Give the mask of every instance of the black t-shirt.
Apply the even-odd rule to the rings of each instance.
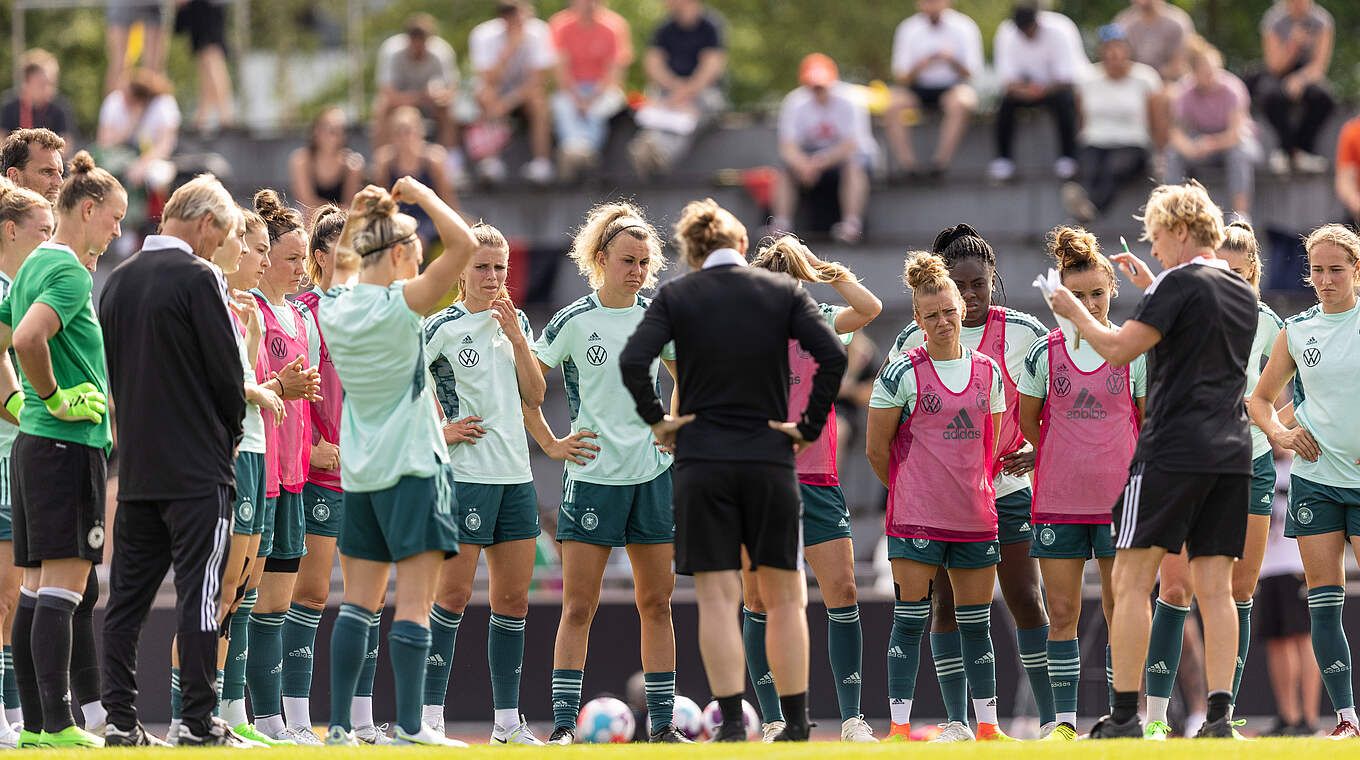
[[[1246,280],[1224,268],[1192,263],[1165,272],[1141,300],[1132,318],[1159,330],[1163,339],[1147,353],[1148,388],[1145,420],[1133,459],[1170,471],[1249,474],[1251,470],[1251,439],[1244,401],[1247,364],[1257,324],[1257,296]]]
[[[40,109],[29,109],[26,115],[17,95],[12,92],[5,95],[0,101],[0,134],[6,134],[18,128],[46,128],[62,136],[70,135],[73,131],[74,123],[69,107],[60,96]]]
[[[721,22],[714,14],[706,12],[693,27],[682,27],[672,19],[660,26],[653,35],[651,46],[662,49],[666,54],[668,65],[673,73],[681,77],[690,77],[696,69],[702,52],[711,48],[722,49],[724,45]]]

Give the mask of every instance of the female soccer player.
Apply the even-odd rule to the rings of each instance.
[[[432,633],[431,662],[425,681],[424,722],[442,735],[445,698],[457,631],[470,596],[479,556],[484,548],[491,582],[491,615],[488,633],[488,651],[495,717],[491,743],[541,745],[517,710],[529,589],[540,526],[524,427],[524,409],[534,410],[542,403],[545,387],[541,367],[531,348],[532,331],[526,316],[515,308],[506,289],[509,249],[504,236],[493,227],[481,223],[472,228],[478,247],[459,279],[459,300],[424,321],[425,355],[434,378],[436,394],[445,419],[442,428],[456,480],[461,552],[444,563],[430,620]]]
[[[850,742],[874,742],[871,729],[860,713],[860,675],[862,660],[862,638],[854,574],[854,560],[848,509],[838,481],[836,457],[837,437],[836,419],[833,413],[817,442],[798,455],[796,462],[803,506],[803,551],[815,574],[827,610],[828,650],[842,718],[841,739]],[[785,236],[760,249],[752,266],[788,274],[800,282],[827,283],[845,300],[847,306],[819,304],[820,313],[847,346],[857,332],[881,313],[882,303],[843,265],[821,261],[794,236]],[[765,652],[765,610],[755,572],[743,571],[744,611],[743,635],[748,669],[760,704],[766,736],[771,738],[785,725]],[[796,341],[790,341],[789,421],[799,420],[807,403],[816,362]]]
[[[392,194],[371,185],[356,195],[336,249],[337,260],[363,260],[359,282],[351,288],[334,288],[321,299],[318,319],[345,396],[341,424],[341,473],[346,512],[338,547],[346,581],[345,594],[331,638],[331,706],[327,744],[354,745],[350,708],[366,659],[371,624],[382,603],[393,563],[396,567],[395,616],[388,640],[396,691],[395,743],[445,747],[456,744],[422,724],[421,691],[431,639],[427,623],[442,560],[459,547],[453,479],[435,411],[436,404],[424,358],[421,318],[454,285],[477,244],[463,220],[426,187],[406,176],[397,182]],[[433,220],[446,251],[419,273],[423,250],[412,217],[397,213],[397,202],[417,203]]]
[[[932,583],[940,569],[946,570],[954,585],[957,617],[963,648],[961,667],[967,671],[981,741],[1010,739],[998,728],[994,653],[990,631],[990,607],[1000,553],[993,476],[997,440],[1006,408],[1002,372],[994,359],[961,345],[962,315],[966,306],[941,256],[919,252],[907,260],[904,279],[912,293],[914,318],[925,343],[890,359],[875,382],[867,425],[867,456],[879,480],[889,489],[886,529],[896,593],[893,626],[887,656],[893,736],[910,736],[910,717],[922,635],[930,609]]]
[[[674,584],[670,454],[653,445],[651,429],[636,415],[616,364],[617,357],[651,302],[638,292],[656,286],[656,275],[665,265],[659,236],[640,209],[624,201],[595,206],[576,235],[570,255],[594,290],[555,314],[533,348],[544,373],[561,365],[570,405],[572,433],[561,440],[554,435],[539,409],[526,412],[526,425],[547,455],[566,462],[556,539],[562,543],[563,606],[556,638],[552,690],[555,726],[548,744],[568,744],[573,742],[590,630],[612,546],[625,546],[632,567],[636,602],[641,623],[641,650],[651,742],[688,743],[672,723],[675,685],[675,640],[669,603]],[[665,352],[662,361],[674,377],[673,353]]]
[[[1015,380],[1023,375],[1024,358],[1035,341],[1046,336],[1048,331],[1034,316],[993,304],[993,284],[1005,292],[995,267],[995,254],[989,243],[969,224],[957,224],[938,233],[932,250],[945,261],[966,306],[960,343],[993,358],[1001,369],[1007,404],[997,447],[996,489],[1001,565],[998,576],[1003,597],[1017,625],[1018,650],[1038,707],[1043,736],[1056,727],[1054,702],[1047,669],[1048,619],[1041,594],[1038,562],[1030,556],[1032,495],[1027,474],[1034,468],[1034,448],[1025,442],[1018,423],[1019,406]],[[953,605],[950,579],[942,569],[936,579],[930,639],[936,670],[945,674],[940,682],[949,722],[940,737],[946,741],[971,739],[967,729],[966,676],[960,666],[960,637],[950,611]],[[910,323],[898,337],[894,354],[924,344],[924,330]]]
[[[1338,724],[1330,736],[1335,739],[1360,737],[1352,689],[1351,656],[1341,617],[1345,595],[1343,557],[1347,539],[1360,557],[1360,420],[1355,420],[1354,381],[1360,373],[1360,309],[1357,305],[1357,289],[1360,285],[1360,237],[1342,225],[1330,224],[1314,230],[1305,241],[1309,264],[1309,279],[1320,304],[1286,320],[1249,402],[1250,416],[1274,445],[1295,451],[1285,536],[1297,538],[1306,576],[1314,651],[1329,698],[1338,714]],[[1294,428],[1284,425],[1272,404],[1292,376],[1294,380]]]
[[[1146,363],[1141,355],[1126,367],[1112,367],[1087,344],[1071,341],[1060,328],[1032,344],[1018,385],[1021,429],[1036,449],[1032,554],[1040,563],[1051,621],[1047,653],[1058,723],[1049,740],[1075,740],[1077,700],[1081,663],[1077,635],[1086,559],[1096,558],[1101,576],[1102,604],[1108,626],[1113,610],[1112,574],[1115,554],[1111,529],[1111,508],[1125,485],[1146,395]],[[1064,284],[1099,322],[1109,325],[1108,313],[1118,285],[1113,265],[1101,254],[1095,236],[1080,228],[1058,227],[1049,234],[1048,246]]]

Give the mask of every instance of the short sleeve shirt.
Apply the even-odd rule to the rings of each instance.
[[[1185,11],[1167,2],[1162,7],[1162,11],[1149,21],[1138,8],[1128,8],[1116,15],[1114,22],[1124,30],[1133,52],[1134,60],[1160,70],[1172,62],[1185,48],[1187,41],[1194,33],[1193,22]]]
[[[135,147],[141,148],[153,142],[157,135],[167,129],[178,130],[181,124],[182,116],[176,100],[173,95],[167,94],[159,95],[151,100],[137,122],[133,122],[134,117],[122,90],[118,89],[111,92],[106,96],[99,110],[98,123],[122,131],[135,126],[132,139],[136,143]]]
[[[1016,380],[1019,393],[1034,398],[1047,398],[1050,361],[1048,336],[1035,341],[1027,353],[1022,374]],[[1102,367],[1106,362],[1087,342],[1083,342],[1077,349],[1068,349],[1069,355],[1080,372],[1090,373]],[[1144,398],[1147,392],[1146,355],[1139,355],[1128,366],[1130,384],[1134,398]]]
[[[1162,81],[1156,70],[1147,65],[1134,62],[1126,76],[1117,79],[1111,78],[1100,64],[1085,66],[1077,82],[1082,118],[1081,140],[1083,144],[1103,148],[1127,147],[1131,146],[1146,147],[1150,144],[1148,117],[1148,98],[1162,88]]]
[[[813,152],[833,147],[848,139],[855,139],[859,151],[867,152],[872,149],[872,137],[867,109],[845,83],[836,83],[831,89],[826,104],[818,102],[810,88],[800,87],[785,97],[780,109],[778,134],[780,142],[791,142],[806,151]]]
[[[1251,441],[1244,403],[1248,360],[1258,321],[1257,296],[1249,284],[1215,259],[1200,259],[1162,272],[1145,293],[1132,318],[1157,330],[1162,338],[1148,353],[1148,390],[1145,418],[1133,461],[1149,463],[1168,471],[1251,474]]]
[[[871,408],[902,408],[902,423],[913,411],[917,393],[916,374],[911,356],[900,354],[887,363],[874,383],[870,403]],[[955,393],[963,391],[971,378],[973,350],[965,348],[961,358],[947,361],[931,361],[941,381],[948,390]],[[987,357],[993,368],[993,381],[990,396],[990,412],[994,414],[1005,413],[1006,403],[1001,376],[995,361]]]
[[[632,485],[652,480],[670,467],[672,457],[653,445],[654,437],[649,426],[638,416],[631,396],[624,386],[617,359],[651,302],[640,295],[632,307],[621,309],[603,307],[593,293],[560,310],[549,322],[533,349],[541,362],[548,367],[562,367],[573,432],[587,429],[599,435],[594,441],[602,450],[584,466],[566,462],[566,475],[569,479],[605,485]],[[659,358],[673,361],[675,354],[673,344],[666,345]],[[658,378],[660,359],[652,363],[651,377]]]
[[[1296,365],[1295,388],[1295,413],[1299,422],[1315,439],[1322,454],[1315,463],[1300,457],[1293,458],[1292,474],[1310,481],[1340,488],[1360,488],[1360,465],[1355,464],[1360,457],[1360,411],[1355,403],[1355,378],[1360,372],[1360,305],[1339,313],[1325,313],[1319,305],[1289,319],[1286,324],[1287,348]]]
[[[946,8],[941,13],[938,23],[933,23],[925,13],[916,13],[899,24],[894,35],[891,66],[893,75],[902,79],[921,61],[940,52],[947,52],[967,69],[970,76],[980,73],[983,67],[983,46],[979,27],[970,17],[952,8]],[[967,80],[968,76],[961,76],[951,63],[936,61],[923,67],[911,83],[920,87],[940,89],[948,88]]]
[[[1334,28],[1335,23],[1331,14],[1318,3],[1313,3],[1306,14],[1300,18],[1295,18],[1289,13],[1286,3],[1277,1],[1264,15],[1260,27],[1262,35],[1269,34],[1282,41],[1288,40],[1298,29],[1306,36],[1306,42],[1300,46],[1297,59],[1291,63],[1295,67],[1302,67],[1311,62],[1325,32]]]
[[[457,481],[487,484],[516,484],[532,482],[527,440],[512,344],[492,315],[492,308],[472,314],[460,301],[427,318],[423,326],[426,356],[435,384],[435,392],[446,419],[454,421],[473,416],[482,418],[478,425],[485,429],[485,435],[476,441],[455,443],[449,446],[449,458]],[[532,345],[534,339],[531,326],[523,312],[518,312],[520,327]]]
[[[38,246],[28,257],[18,271],[7,297],[0,304],[0,322],[15,330],[33,303],[47,304],[58,316],[62,326],[48,342],[53,373],[59,388],[69,388],[89,382],[107,396],[108,387],[102,330],[92,306],[92,277],[69,247],[49,242]],[[104,414],[100,423],[61,421],[51,415],[24,373],[19,369],[25,399],[19,430],[27,434],[71,442],[91,447],[108,449],[111,445],[110,414]]]
[[[403,32],[384,40],[378,51],[376,76],[379,87],[389,87],[399,92],[425,92],[431,83],[437,83],[450,88],[457,85],[456,55],[451,45],[441,37],[427,37],[425,47],[425,54],[418,60],[409,52],[409,36]]]
[[[552,68],[557,60],[550,30],[544,20],[532,18],[525,21],[524,35],[518,48],[510,54],[509,60],[502,70],[499,84],[503,91],[515,88],[528,79],[533,73]],[[495,18],[478,25],[470,33],[468,54],[473,68],[479,75],[495,68],[508,42],[504,19]]]
[[[601,81],[613,66],[626,66],[632,61],[633,51],[629,26],[622,16],[606,8],[596,8],[591,24],[583,22],[572,8],[567,8],[553,15],[548,22],[558,54],[566,61],[572,81],[589,83]]]
[[[1345,167],[1360,169],[1360,116],[1349,119],[1343,126],[1338,139],[1336,154],[1336,164],[1339,169]]]
[[[1180,82],[1173,106],[1174,117],[1177,123],[1193,134],[1215,134],[1228,130],[1234,112],[1246,109],[1250,101],[1250,96],[1243,82],[1229,71],[1218,71],[1218,79],[1210,89],[1202,90],[1194,86],[1194,79],[1187,77]]]
[[[705,50],[714,49],[722,50],[725,46],[721,20],[714,13],[706,12],[694,27],[684,27],[672,19],[664,23],[654,32],[650,45],[664,52],[668,66],[675,75],[681,77],[690,77],[697,68],[702,54]]]
[[[406,282],[401,280],[387,287],[369,284],[333,288],[326,293],[319,317],[334,367],[345,391],[341,423],[341,474],[344,491],[369,492],[391,488],[404,476],[427,478],[435,476],[447,463],[447,453],[440,430],[435,395],[426,366],[421,330],[421,317],[408,307],[403,292]]]

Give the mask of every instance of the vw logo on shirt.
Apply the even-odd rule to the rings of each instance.
[[[608,358],[606,349],[602,346],[598,345],[591,345],[586,352],[586,357],[590,364],[597,366],[603,365]]]
[[[476,366],[479,360],[479,356],[476,350],[471,348],[465,348],[458,352],[458,361],[463,366],[469,368]]]
[[[921,406],[922,410],[929,414],[935,414],[942,410],[942,402],[940,397],[936,394],[932,392],[924,394],[921,398]]]
[[[286,353],[286,345],[284,340],[281,336],[276,336],[270,340],[269,349],[272,355],[277,359],[281,359],[285,357]]]
[[[1321,350],[1315,347],[1304,349],[1302,356],[1304,364],[1309,367],[1314,367],[1321,361]]]
[[[1055,375],[1053,383],[1055,393],[1060,396],[1067,396],[1071,390],[1071,383],[1069,378],[1065,375]]]
[[[1113,395],[1117,395],[1123,393],[1126,387],[1125,379],[1123,374],[1117,373],[1111,368],[1111,373],[1106,380],[1106,388],[1109,393]]]

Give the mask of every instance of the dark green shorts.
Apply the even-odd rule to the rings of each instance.
[[[264,528],[264,517],[266,498],[265,454],[253,452],[240,452],[235,459],[234,466],[236,485],[236,500],[233,507],[233,535],[261,535]]]
[[[1360,535],[1360,489],[1329,486],[1306,480],[1297,476],[1290,476],[1290,486],[1289,505],[1285,530],[1285,536],[1290,538],[1344,531],[1347,537]]]
[[[1001,562],[999,541],[955,542],[918,538],[910,539],[888,536],[888,555],[890,559],[906,559],[950,569],[976,569],[996,565]]]
[[[1248,514],[1271,516],[1276,486],[1276,472],[1272,452],[1267,452],[1253,460],[1253,472],[1251,480],[1251,501],[1249,505]]]
[[[658,544],[674,542],[674,523],[671,474],[668,469],[650,481],[631,485],[604,485],[564,479],[563,492],[556,535],[558,541],[576,541],[593,545],[615,547],[630,544]]]
[[[261,539],[257,554],[258,558],[268,558],[272,550],[278,497],[267,497],[264,502],[264,509],[256,509],[256,521],[261,527]]]
[[[334,538],[339,536],[344,519],[344,506],[343,493],[310,483],[304,485],[302,493],[304,509],[305,533],[309,535],[316,535]]]
[[[396,562],[426,551],[440,551],[450,556],[458,551],[459,532],[455,517],[456,507],[451,470],[446,470],[438,476],[426,478],[402,477],[393,487],[373,492],[346,492],[344,496],[346,512],[338,542],[339,552],[346,556],[379,562]]]
[[[997,499],[995,503],[998,515],[998,540],[1001,545],[1007,545],[1032,541],[1031,517],[1032,511],[1032,492],[1030,488],[1025,488]]]
[[[538,507],[533,482],[517,484],[486,484],[458,481],[456,485],[456,511],[461,542],[485,546],[516,540],[535,538],[540,534]]]
[[[1034,558],[1061,559],[1096,559],[1111,558],[1115,556],[1111,524],[1058,524],[1036,523],[1034,527],[1035,538],[1031,545],[1030,556]]]
[[[803,546],[812,546],[834,540],[852,537],[848,509],[842,490],[839,486],[800,484],[799,488],[803,504]]]
[[[274,514],[271,552],[266,556],[271,559],[286,560],[297,559],[305,555],[305,523],[303,515],[303,497],[301,493],[293,493],[281,488],[276,504]]]

